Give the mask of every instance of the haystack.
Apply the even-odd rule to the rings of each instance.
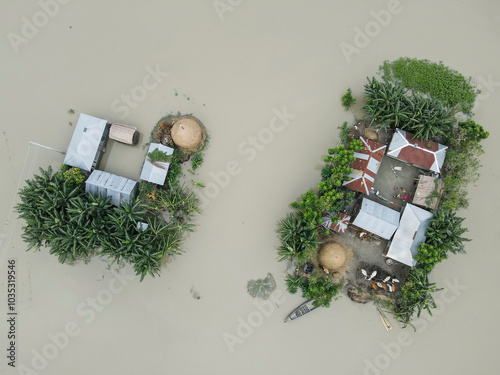
[[[171,131],[172,140],[179,148],[190,151],[197,151],[202,148],[206,138],[206,130],[202,123],[194,117],[190,116],[182,116],[174,124]]]
[[[363,136],[366,138],[376,142],[379,140],[379,135],[374,128],[366,128]]]
[[[334,271],[339,269],[343,267],[346,262],[347,256],[347,250],[343,246],[338,243],[333,242],[329,242],[322,245],[318,252],[318,261],[320,265]]]

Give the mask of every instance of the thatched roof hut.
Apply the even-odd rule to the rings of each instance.
[[[346,261],[347,257],[347,250],[341,245],[338,243],[330,242],[322,245],[318,252],[318,261],[320,265],[325,267],[331,270],[337,270],[343,267]]]
[[[190,151],[197,151],[201,149],[206,139],[206,130],[202,123],[199,120],[192,116],[181,116],[174,124],[171,131],[172,140],[179,148]]]

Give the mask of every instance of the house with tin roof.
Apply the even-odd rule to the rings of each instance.
[[[418,262],[413,258],[417,255],[420,243],[425,242],[427,229],[433,216],[431,212],[418,207],[412,204],[408,203],[405,207],[398,227],[391,242],[389,242],[385,255],[385,256],[407,265],[410,266],[415,266]]]
[[[383,157],[386,150],[386,146],[360,136],[360,139],[363,144],[363,150],[354,153],[355,161],[350,164],[352,171],[349,175],[350,179],[344,182],[343,185],[351,189],[362,193],[368,195],[374,182]]]
[[[421,168],[423,168],[436,173],[441,173],[441,169],[443,165],[448,147],[430,140],[422,140],[414,138],[414,134],[400,129],[396,129],[387,152],[387,156],[403,161]]]
[[[400,219],[400,213],[397,211],[364,197],[362,200],[361,205],[352,224],[354,226],[389,241],[398,227]]]

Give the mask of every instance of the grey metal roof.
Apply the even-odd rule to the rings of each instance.
[[[85,190],[95,196],[100,194],[102,198],[111,197],[110,203],[111,203],[117,206],[121,205],[123,201],[130,202],[135,192],[137,182],[123,177],[111,174],[110,173],[98,170],[94,170],[86,181],[85,184]]]
[[[102,119],[101,119],[81,113],[77,123],[64,160],[64,164],[79,168],[83,170],[90,171],[99,149],[99,145],[106,128],[107,121]]]
[[[151,163],[147,155],[141,172],[140,179],[146,181],[160,185],[164,185],[168,171],[170,163],[166,162],[159,162]],[[156,149],[162,151],[168,155],[172,155],[175,149],[163,145],[159,143],[151,143],[148,150],[148,154]]]
[[[417,262],[414,259],[418,252],[419,244],[425,241],[425,234],[428,226],[433,215],[432,213],[411,204],[407,204],[401,217],[399,228],[397,229],[386,256],[409,266],[415,266]]]
[[[399,225],[400,213],[397,211],[363,197],[361,208],[358,214],[352,224],[358,227],[366,230],[384,239],[390,239],[393,234]]]

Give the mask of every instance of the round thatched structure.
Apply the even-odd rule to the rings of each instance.
[[[376,142],[379,140],[379,135],[374,128],[366,128],[364,132],[364,138],[366,138]]]
[[[206,138],[206,131],[204,126],[199,120],[192,116],[181,116],[174,124],[171,130],[172,141],[180,148],[190,151],[197,151],[202,148]]]
[[[337,270],[343,267],[346,262],[347,256],[347,250],[343,246],[338,243],[330,242],[322,245],[318,252],[318,261],[320,265],[325,267],[331,270]]]

